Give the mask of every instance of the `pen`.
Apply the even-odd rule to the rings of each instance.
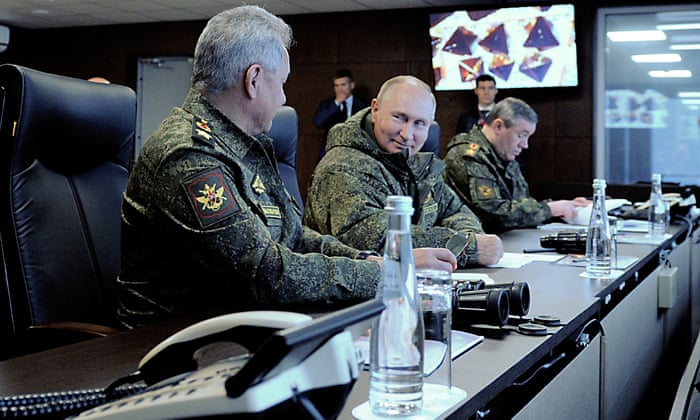
[[[523,253],[533,253],[550,252],[554,252],[557,250],[550,248],[539,248],[535,249],[523,249]]]

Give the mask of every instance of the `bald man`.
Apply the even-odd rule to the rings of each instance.
[[[370,107],[359,112],[343,123],[336,125],[329,133],[326,154],[312,174],[305,212],[305,224],[321,233],[333,235],[350,246],[381,251],[385,237],[386,221],[383,210],[387,195],[404,195],[413,197],[412,239],[414,247],[446,247],[456,254],[458,267],[493,264],[501,258],[503,252],[501,240],[497,236],[484,234],[479,220],[449,187],[442,178],[443,163],[432,154],[419,151],[427,139],[428,129],[434,119],[436,102],[429,85],[412,76],[397,76],[385,82]],[[462,243],[460,247],[452,247],[456,243]]]

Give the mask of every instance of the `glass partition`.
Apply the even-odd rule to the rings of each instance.
[[[700,185],[700,4],[695,5],[612,8],[603,8],[598,11],[595,55],[594,130],[594,172],[597,177],[603,177],[611,184],[625,184],[649,181],[652,173],[661,173],[664,182],[674,182],[684,185]]]

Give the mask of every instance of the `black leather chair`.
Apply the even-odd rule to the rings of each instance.
[[[290,194],[297,202],[302,210],[304,209],[296,171],[296,158],[298,135],[298,118],[296,110],[292,107],[284,104],[277,112],[273,120],[271,128],[267,134],[274,142],[274,148],[280,174],[285,185]]]
[[[103,84],[46,73],[15,65],[0,65],[0,244],[5,287],[0,298],[3,304],[0,358],[6,358],[118,331],[114,316],[116,277],[120,267],[120,207],[133,152],[136,120],[136,95],[131,88],[113,84]]]
[[[437,121],[433,121],[429,128],[428,136],[425,143],[421,149],[422,152],[433,152],[437,158],[441,156],[440,143],[441,130],[439,125]]]

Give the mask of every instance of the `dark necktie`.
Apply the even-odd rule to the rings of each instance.
[[[483,126],[489,112],[488,110],[480,110],[480,114],[481,116],[479,120],[479,126]]]
[[[344,101],[340,104],[339,108],[340,112],[342,115],[343,120],[345,120],[347,117],[346,106],[346,102]]]

